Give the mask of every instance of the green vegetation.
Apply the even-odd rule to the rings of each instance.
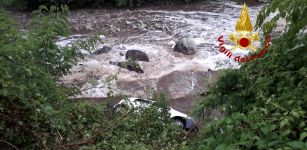
[[[272,36],[272,44],[264,58],[258,59],[254,62],[244,64],[239,70],[228,70],[220,79],[207,98],[201,103],[196,112],[198,114],[202,114],[205,109],[219,108],[226,114],[223,118],[213,121],[204,128],[201,136],[197,141],[193,148],[198,149],[298,149],[307,149],[307,50],[307,37],[306,33],[307,17],[307,1],[303,0],[273,0],[269,5],[262,9],[257,19],[257,27],[262,29],[265,35],[270,34],[275,27],[278,19],[282,18],[287,21],[286,31],[280,36]],[[278,11],[277,15],[267,22],[263,21],[272,13]]]
[[[77,44],[64,47],[59,47],[54,43],[59,36],[67,36],[69,29],[68,23],[64,14],[68,8],[62,5],[61,9],[54,7],[42,7],[36,11],[27,31],[20,31],[13,19],[12,20],[4,10],[0,11],[0,105],[0,147],[9,148],[17,147],[21,149],[128,149],[136,148],[143,149],[160,149],[164,148],[169,149],[181,146],[182,138],[181,131],[168,116],[166,103],[158,103],[162,109],[159,111],[155,108],[150,108],[142,110],[138,113],[131,111],[115,116],[107,105],[93,105],[86,102],[73,102],[68,100],[68,97],[75,93],[75,90],[64,86],[57,83],[57,79],[68,73],[70,68],[75,64],[79,56],[77,49],[81,48]],[[82,42],[77,42],[81,46],[86,47],[93,41],[91,39],[89,44]],[[162,101],[166,99],[160,96],[156,98]]]

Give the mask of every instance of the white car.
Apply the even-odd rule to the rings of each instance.
[[[170,109],[169,110],[170,118],[174,119],[177,124],[181,126],[182,126],[182,128],[188,131],[198,131],[198,128],[194,120],[189,116],[170,107],[169,107]],[[129,108],[146,107],[144,108],[151,106],[155,101],[148,100],[139,98],[128,98],[127,100],[125,99],[122,100],[117,103],[113,108],[115,112],[117,112],[121,110],[122,108],[127,106]]]

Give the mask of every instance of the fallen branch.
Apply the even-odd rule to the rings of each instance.
[[[115,128],[120,124],[114,124],[112,125],[108,128],[106,128],[102,130],[93,136],[87,139],[72,143],[59,145],[51,148],[52,149],[57,149],[62,148],[64,149],[70,147],[70,148],[76,146],[84,145],[94,143],[97,138],[102,134],[108,130],[110,130]],[[120,118],[120,120],[129,115],[126,114]]]
[[[21,125],[18,121],[14,119],[9,116],[2,113],[0,113],[0,116],[6,120],[11,122],[15,124],[21,128],[19,129],[21,129],[28,133],[35,139],[39,142],[40,146],[41,146],[45,149],[48,149],[48,147],[44,144],[43,143],[40,139],[41,139],[39,135],[33,130],[31,129],[34,128],[30,125],[29,125],[25,124],[25,125]],[[27,126],[24,126],[26,125],[27,125]]]
[[[17,150],[19,150],[16,146],[11,143],[8,142],[4,140],[0,140],[0,142],[6,143],[8,145],[12,147]]]

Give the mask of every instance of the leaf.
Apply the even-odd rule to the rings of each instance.
[[[292,142],[288,142],[287,145],[293,148],[299,149],[303,149],[304,147],[304,143],[299,141],[290,141]]]
[[[265,136],[266,135],[267,135],[269,131],[267,127],[262,127],[261,130]]]
[[[220,144],[214,149],[217,150],[225,150],[226,149],[226,145],[224,144]]]
[[[300,140],[303,141],[307,136],[307,132],[303,132],[300,136]]]
[[[280,141],[272,141],[268,143],[268,146],[271,147],[276,145],[280,143]]]

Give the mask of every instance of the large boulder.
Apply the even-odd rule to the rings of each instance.
[[[170,96],[172,98],[178,98],[185,97],[193,95],[199,95],[203,93],[208,91],[215,83],[219,77],[220,76],[220,72],[216,71],[210,71],[212,72],[207,71],[185,70],[177,70],[163,76],[158,79],[157,85],[157,89],[158,91],[162,91],[166,94]]]
[[[178,42],[176,44],[174,48],[174,52],[175,51],[188,55],[194,55],[196,52],[196,44],[194,40],[190,38],[184,37],[182,38],[180,38]]]
[[[147,54],[142,51],[138,50],[128,50],[126,54],[126,60],[139,61],[145,61],[149,62],[149,58],[148,58]]]
[[[208,72],[202,71],[184,70],[186,71],[175,71],[165,75],[158,79],[157,85],[157,89],[158,91],[162,91],[166,94],[173,98],[177,98],[184,97],[191,95],[197,95],[203,91],[204,89],[204,77],[208,75]]]
[[[98,55],[100,55],[101,54],[110,52],[112,49],[112,48],[108,46],[104,46],[104,47],[98,49],[91,54]]]
[[[111,60],[110,64],[116,65],[122,68],[124,68],[130,71],[134,71],[138,73],[144,73],[144,72],[141,67],[137,62],[133,61],[129,61],[117,62],[112,62]]]

